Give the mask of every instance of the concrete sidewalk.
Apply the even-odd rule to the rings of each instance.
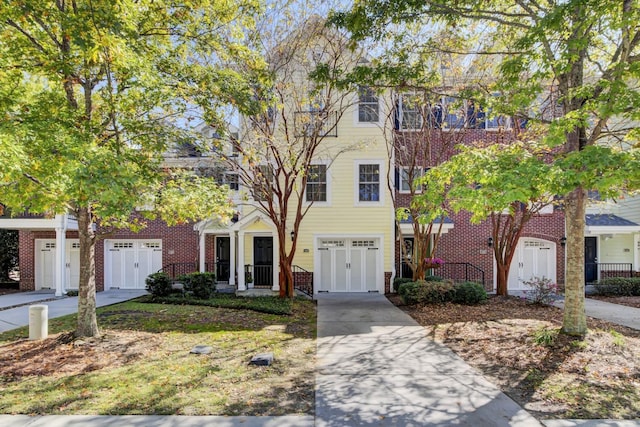
[[[3,332],[24,326],[28,326],[29,322],[29,306],[35,304],[43,304],[48,306],[48,318],[50,319],[77,312],[78,297],[55,297],[53,293],[49,293],[40,291],[34,292],[17,293],[0,296],[0,332]],[[114,289],[96,293],[96,303],[97,307],[115,304],[129,300],[147,294],[146,290],[121,290]],[[20,306],[13,308],[2,310],[2,308],[15,306],[20,304]]]
[[[586,315],[595,318],[608,321],[617,324],[638,330],[640,330],[640,309],[632,307],[624,306],[618,304],[614,304],[590,298],[585,298],[585,309]],[[564,309],[564,299],[559,299],[552,304],[555,306]]]
[[[455,425],[478,426],[542,426],[539,422],[450,350],[427,336],[426,331],[409,316],[391,304],[383,295],[373,294],[318,295],[318,325],[316,391],[316,427],[337,426],[434,426]]]

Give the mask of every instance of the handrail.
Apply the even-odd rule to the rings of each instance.
[[[627,277],[629,278],[634,276],[633,267],[632,263],[597,263],[585,263],[585,273],[590,273],[595,276],[595,280],[601,280],[606,278],[621,277]],[[587,279],[587,274],[585,274],[585,282]],[[593,283],[592,281],[587,283]]]
[[[293,278],[294,282],[294,289],[299,291],[304,294],[311,297],[313,294],[313,273],[297,265],[292,265]]]
[[[183,262],[181,263],[171,263],[166,265],[161,268],[158,272],[164,272],[168,274],[172,279],[176,279],[180,276],[186,274],[197,272],[199,271],[199,262]],[[205,263],[205,271],[209,272],[209,263]]]
[[[484,287],[486,286],[484,270],[473,264],[466,262],[447,262],[438,269],[434,270],[434,274],[452,280],[457,283],[470,281],[480,283]]]

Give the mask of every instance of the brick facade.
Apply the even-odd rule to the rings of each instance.
[[[470,263],[484,271],[487,290],[494,290],[493,252],[486,242],[491,235],[491,224],[487,221],[477,224],[470,224],[471,213],[463,211],[450,217],[454,224],[453,229],[442,235],[434,256],[442,258],[448,263]],[[421,163],[427,166],[434,166],[449,159],[455,153],[454,144],[475,145],[486,145],[498,143],[507,143],[515,139],[514,130],[498,131],[489,131],[481,129],[464,129],[452,136],[451,132],[435,130],[429,134],[430,141],[431,162]],[[535,216],[525,226],[521,238],[528,237],[542,239],[556,243],[556,266],[557,282],[562,285],[565,277],[565,249],[559,243],[565,232],[564,212],[557,207],[552,214]],[[418,131],[413,137],[404,133],[398,132],[397,145],[409,144],[420,140]],[[397,206],[409,206],[411,199],[410,194],[403,194],[396,189]],[[396,239],[395,251],[396,259],[396,272],[399,277],[401,269],[400,239]],[[401,155],[397,155],[398,167],[402,166]]]

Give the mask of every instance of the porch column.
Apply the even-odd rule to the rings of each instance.
[[[199,272],[202,272],[201,273],[206,271],[205,256],[206,252],[205,247],[205,239],[206,235],[204,231],[200,231],[199,234]]]
[[[633,250],[634,258],[634,271],[638,272],[639,270],[640,272],[640,233],[635,233],[634,236],[634,246]]]
[[[244,271],[244,266],[245,262],[244,257],[244,239],[245,235],[244,231],[239,231],[238,234],[238,291],[244,291],[247,289],[246,287]]]
[[[66,274],[66,229],[64,226],[64,219],[62,219],[62,226],[55,228],[56,236],[56,245],[55,268],[55,296],[63,296],[65,288]]]
[[[236,285],[235,275],[236,269],[236,261],[238,254],[236,251],[236,233],[232,231],[229,233],[230,249],[230,264],[229,285]],[[238,279],[242,275],[238,272]]]
[[[279,291],[279,239],[277,237],[273,237],[273,276],[273,282],[272,291]]]

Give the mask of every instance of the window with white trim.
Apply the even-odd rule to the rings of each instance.
[[[399,171],[399,177],[400,181],[399,185],[399,189],[401,193],[409,193],[411,189],[410,183],[423,176],[427,169],[426,170],[421,168],[416,167],[412,168],[408,167],[401,167]],[[422,185],[414,185],[415,192],[422,192]]]
[[[379,120],[379,101],[378,97],[372,89],[367,87],[359,87],[358,121],[361,123],[377,123]]]
[[[358,202],[381,202],[381,196],[380,191],[381,189],[380,179],[381,173],[380,169],[380,164],[374,163],[363,163],[358,165]]]
[[[398,97],[397,105],[396,118],[397,122],[396,127],[399,130],[417,130],[422,129],[425,110],[423,107],[422,100],[419,96],[410,94],[403,94]]]
[[[270,165],[259,165],[255,172],[254,181],[254,192],[253,196],[255,200],[263,201],[267,200],[272,191],[273,182],[274,176],[273,167]]]
[[[306,202],[327,202],[327,166],[324,164],[315,164],[309,166],[308,171],[306,189]]]

